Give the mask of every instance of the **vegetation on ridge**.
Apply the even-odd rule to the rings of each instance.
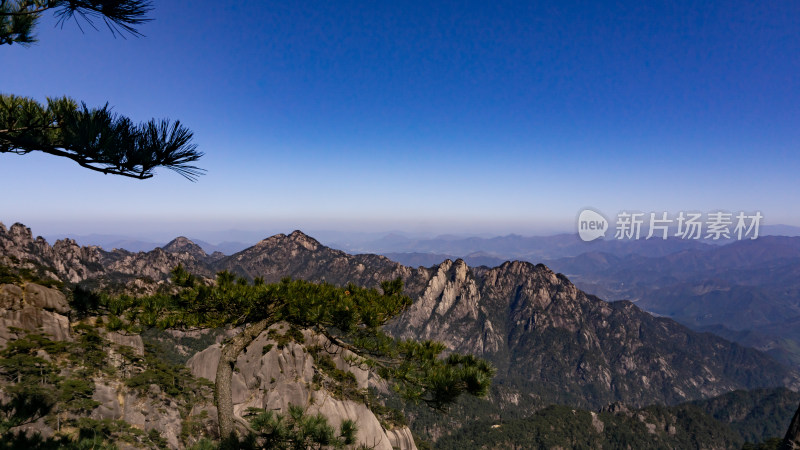
[[[348,362],[356,366],[373,371],[382,378],[392,381],[395,391],[404,398],[442,409],[464,393],[479,396],[486,395],[495,369],[488,363],[471,355],[450,354],[444,357],[445,345],[430,341],[396,340],[382,332],[380,327],[411,304],[411,300],[402,294],[402,280],[382,282],[382,292],[350,285],[345,287],[287,279],[275,284],[267,284],[258,278],[252,283],[227,271],[219,272],[213,286],[202,282],[179,265],[173,272],[173,282],[182,288],[177,293],[138,298],[123,296],[115,298],[103,297],[102,305],[113,317],[113,328],[139,330],[152,327],[181,329],[229,327],[244,327],[237,335],[223,342],[221,359],[216,376],[215,399],[220,419],[220,435],[227,437],[236,431],[230,392],[230,379],[236,358],[252,341],[272,324],[280,322],[288,323],[291,329],[308,329],[323,336],[337,348],[352,352]],[[346,384],[348,377],[336,377],[336,372],[330,372],[333,380]],[[275,336],[280,346],[282,337]]]

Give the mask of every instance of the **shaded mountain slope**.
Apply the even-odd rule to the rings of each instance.
[[[646,257],[639,255],[617,256],[606,253],[588,253],[575,257],[549,261],[548,265],[567,274],[582,289],[607,299],[630,299],[643,309],[672,318],[695,329],[718,331],[726,337],[771,353],[786,363],[800,364],[800,336],[795,325],[800,319],[800,237],[765,236],[755,240],[747,240],[701,251],[691,250],[658,257]]]

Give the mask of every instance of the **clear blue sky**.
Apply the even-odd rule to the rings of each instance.
[[[191,235],[194,230],[278,228],[508,233],[536,234],[556,228],[571,229],[580,208],[589,206],[611,215],[620,210],[663,211],[761,210],[767,223],[800,224],[800,3],[795,0],[711,2],[706,1],[394,2],[175,1],[155,1],[154,21],[141,27],[146,38],[115,39],[107,31],[67,24],[60,30],[48,16],[39,27],[36,46],[0,46],[0,92],[35,97],[68,95],[95,106],[107,103],[138,122],[153,117],[178,119],[194,131],[208,174],[194,184],[167,170],[144,182],[92,173],[68,161],[45,155],[0,155],[0,222],[25,222],[35,233],[165,231]]]

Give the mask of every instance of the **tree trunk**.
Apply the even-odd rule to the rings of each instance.
[[[215,381],[214,397],[218,413],[219,430],[221,439],[225,439],[235,432],[234,425],[234,413],[233,409],[231,384],[233,369],[238,355],[264,331],[270,324],[269,318],[246,326],[243,331],[222,345]]]
[[[800,449],[800,407],[795,414],[787,432],[781,445],[779,448],[782,450],[791,450]]]

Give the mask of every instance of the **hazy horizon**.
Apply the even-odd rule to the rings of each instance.
[[[223,4],[206,1],[156,2],[152,22],[141,25],[141,38],[114,39],[106,30],[81,29],[70,21],[60,27],[46,14],[37,30],[38,44],[5,46],[0,53],[1,92],[35,98],[68,95],[93,107],[109,103],[113,110],[140,122],[154,117],[179,120],[193,131],[207,174],[193,184],[164,169],[151,180],[139,181],[87,171],[69,160],[42,154],[0,155],[0,176],[9,195],[0,200],[0,220],[25,223],[42,233],[194,232],[240,229],[284,232],[295,229],[376,231],[396,229],[437,234],[478,233],[534,235],[572,228],[579,211],[588,206],[610,214],[620,211],[761,211],[766,223],[800,225],[797,174],[800,170],[800,71],[797,3],[766,4],[740,1],[725,5],[681,1],[661,5],[630,2],[454,3],[405,2],[365,5],[345,2],[312,5],[265,2]]]
[[[5,221],[0,218],[0,222],[7,228],[18,222],[31,229],[33,236],[43,236],[51,245],[58,239],[69,238],[77,240],[80,245],[99,245],[105,247],[111,242],[128,241],[161,246],[180,236],[215,246],[223,244],[243,244],[247,246],[253,245],[261,240],[277,234],[288,234],[295,230],[299,230],[327,246],[348,246],[356,247],[393,236],[414,240],[453,239],[479,238],[488,239],[514,235],[524,237],[549,237],[568,234],[578,236],[574,223],[570,229],[540,229],[536,231],[513,231],[453,232],[450,228],[440,232],[433,230],[374,229],[376,230],[334,229],[269,225],[260,228],[196,229],[166,228],[162,226],[159,230],[125,229],[92,226],[87,224],[75,225],[71,232],[68,227],[61,228],[61,224],[33,225],[19,221]],[[762,223],[761,235],[779,235],[796,236],[800,235],[800,227],[792,225]],[[605,240],[614,240],[613,224],[611,230],[606,236]],[[671,239],[680,240],[671,236]]]

